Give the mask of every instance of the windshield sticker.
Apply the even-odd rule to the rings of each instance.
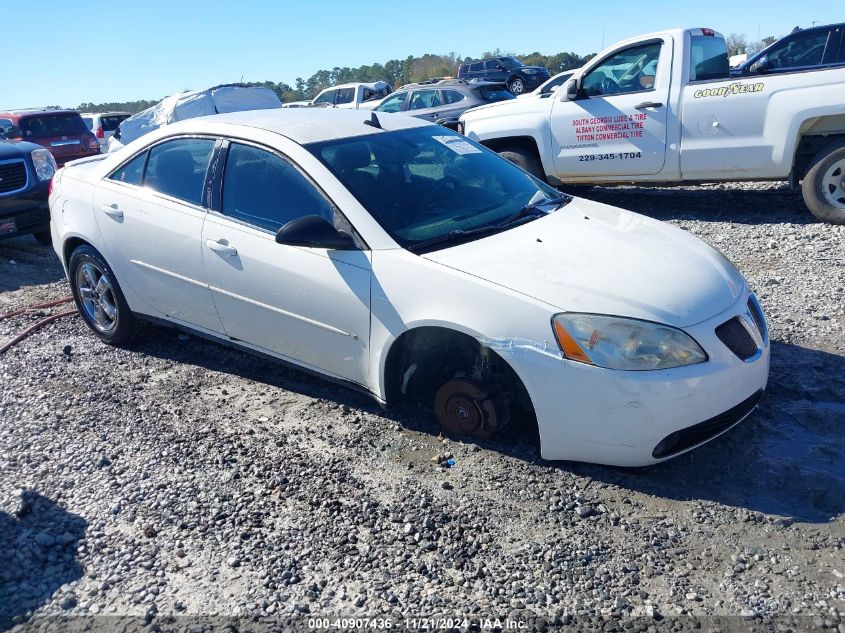
[[[694,98],[713,97],[727,97],[734,94],[753,93],[764,91],[764,83],[760,83],[734,83],[721,87],[696,90],[693,95]]]
[[[482,151],[467,141],[460,137],[446,136],[434,136],[433,138],[459,155],[474,154],[482,153]]]
[[[603,142],[624,139],[642,138],[646,119],[648,115],[643,113],[634,113],[600,117],[577,118],[570,122],[575,131],[576,140],[580,143]]]

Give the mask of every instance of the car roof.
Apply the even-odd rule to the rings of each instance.
[[[11,110],[0,113],[1,114],[8,114],[15,115],[20,117],[36,115],[65,114],[78,114],[77,110],[63,109],[34,108],[28,109]]]
[[[299,144],[306,144],[378,133],[378,129],[364,122],[370,121],[374,113],[368,110],[351,110],[331,108],[277,108],[238,112],[195,118],[160,128],[169,131],[187,130],[196,132],[201,131],[205,124],[215,124],[219,123],[268,131],[282,135]],[[383,130],[392,131],[426,126],[433,124],[402,114],[377,113],[377,118]]]

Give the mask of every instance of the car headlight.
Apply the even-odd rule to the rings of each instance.
[[[527,74],[536,74],[540,72],[538,69],[531,69],[526,68],[522,69],[522,71]]]
[[[36,175],[42,181],[50,180],[57,170],[57,165],[51,153],[45,149],[37,149],[32,151],[31,155]]]
[[[696,364],[706,361],[708,357],[699,345],[686,333],[676,328],[652,322],[620,317],[577,313],[562,313],[554,316],[552,322],[555,335],[564,356],[568,359],[611,369],[626,370],[657,370]]]

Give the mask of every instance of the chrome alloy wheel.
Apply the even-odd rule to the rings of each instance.
[[[87,319],[98,331],[105,333],[112,331],[117,326],[118,314],[117,302],[109,279],[99,267],[90,261],[85,261],[77,269],[75,282],[81,304]]]
[[[522,94],[524,90],[524,85],[522,80],[517,78],[512,81],[510,85],[511,92],[516,95]]]
[[[841,209],[845,209],[845,158],[833,163],[826,171],[822,179],[822,192],[828,203],[837,208]]]

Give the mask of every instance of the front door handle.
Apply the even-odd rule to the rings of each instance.
[[[113,218],[118,219],[123,219],[124,215],[123,212],[115,202],[111,204],[105,204],[101,205],[101,210],[108,215]]]
[[[205,243],[208,248],[222,255],[229,256],[237,256],[238,252],[237,249],[227,244],[222,243],[221,241],[216,241],[211,239],[207,239]]]
[[[643,102],[635,106],[635,109],[658,108],[663,107],[664,104],[661,102],[652,102],[646,101],[648,102]]]

